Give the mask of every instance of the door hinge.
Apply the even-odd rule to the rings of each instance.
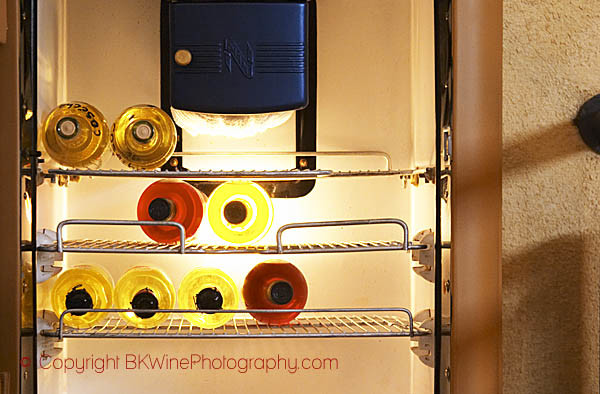
[[[444,161],[446,162],[450,162],[452,158],[452,129],[448,126],[447,126],[442,129],[443,135],[443,147]]]

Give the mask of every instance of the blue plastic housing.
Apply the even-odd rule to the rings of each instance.
[[[307,4],[300,2],[179,2],[170,4],[170,71],[171,107],[197,112],[227,114],[249,114],[302,109],[308,105],[308,95]],[[185,66],[175,64],[174,55],[179,50],[188,50],[192,56],[191,63]]]

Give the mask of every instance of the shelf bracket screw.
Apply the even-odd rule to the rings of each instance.
[[[444,371],[444,376],[448,379],[446,380],[450,381],[451,375],[450,367],[446,367]]]

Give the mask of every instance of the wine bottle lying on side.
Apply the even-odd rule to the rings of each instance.
[[[292,264],[282,260],[269,260],[255,266],[247,275],[244,282],[242,293],[246,307],[250,309],[301,309],[305,306],[308,295],[308,288],[307,283],[301,271]],[[274,312],[270,313],[252,313],[253,317],[260,322],[277,325],[287,324],[298,316],[299,312],[285,312],[279,313]]]
[[[217,311],[223,309],[237,309],[239,302],[239,292],[234,282],[229,276],[219,269],[207,268],[199,268],[193,270],[186,275],[182,281],[178,293],[179,307],[182,309],[205,309]],[[204,328],[214,328],[222,326],[235,316],[230,313],[189,313],[184,315],[186,319],[195,325]]]
[[[58,318],[66,309],[104,309],[112,307],[113,303],[113,281],[109,273],[103,268],[99,266],[81,265],[68,269],[59,275],[51,291],[51,297],[52,307]],[[77,328],[89,328],[106,316],[107,312],[78,312],[71,314],[66,314],[64,318],[64,323],[69,326]]]
[[[230,181],[222,184],[213,191],[210,196],[207,209],[209,222],[216,235],[227,242],[240,245],[259,241],[268,232],[273,220],[273,206],[270,198],[264,189],[256,183],[245,181]]]
[[[122,309],[134,309],[157,310],[146,312],[120,312],[121,317],[137,327],[142,328],[151,328],[157,326],[169,317],[169,313],[162,313],[158,311],[161,309],[173,309],[175,304],[176,294],[175,289],[171,281],[161,270],[148,267],[139,266],[129,269],[118,281],[115,288],[115,303],[117,308]]]
[[[147,187],[140,197],[137,208],[137,214],[138,220],[149,221],[172,221],[182,224],[185,229],[185,237],[188,238],[194,235],[198,229],[203,218],[207,199],[205,195],[189,184],[178,180],[160,180]],[[175,243],[180,241],[180,229],[170,226],[140,226],[145,234],[153,240],[160,243]]]
[[[44,148],[53,160],[62,165],[75,168],[99,167],[101,157],[109,142],[109,128],[104,116],[98,109],[91,105],[83,102],[71,102],[62,104],[50,112],[43,123],[41,131],[41,138]]]
[[[139,170],[152,170],[160,167],[168,161],[175,149],[177,142],[177,133],[173,122],[169,116],[159,108],[151,105],[138,105],[127,108],[117,119],[112,126],[110,142],[112,149],[121,162],[131,168]]]

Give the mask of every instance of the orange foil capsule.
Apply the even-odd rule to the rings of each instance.
[[[140,221],[170,221],[180,223],[185,229],[185,238],[193,236],[198,229],[202,220],[207,197],[197,189],[185,182],[176,180],[160,180],[147,187],[140,197],[137,208],[137,216]],[[145,234],[153,240],[160,243],[177,243],[180,239],[180,233],[178,228],[170,226],[140,226]]]
[[[308,288],[307,283],[301,271],[292,264],[282,260],[269,260],[255,266],[248,274],[245,279],[242,292],[246,307],[250,309],[301,309],[305,306],[308,295]],[[299,312],[283,313],[252,313],[253,318],[261,322],[276,325],[285,325],[298,316]]]

